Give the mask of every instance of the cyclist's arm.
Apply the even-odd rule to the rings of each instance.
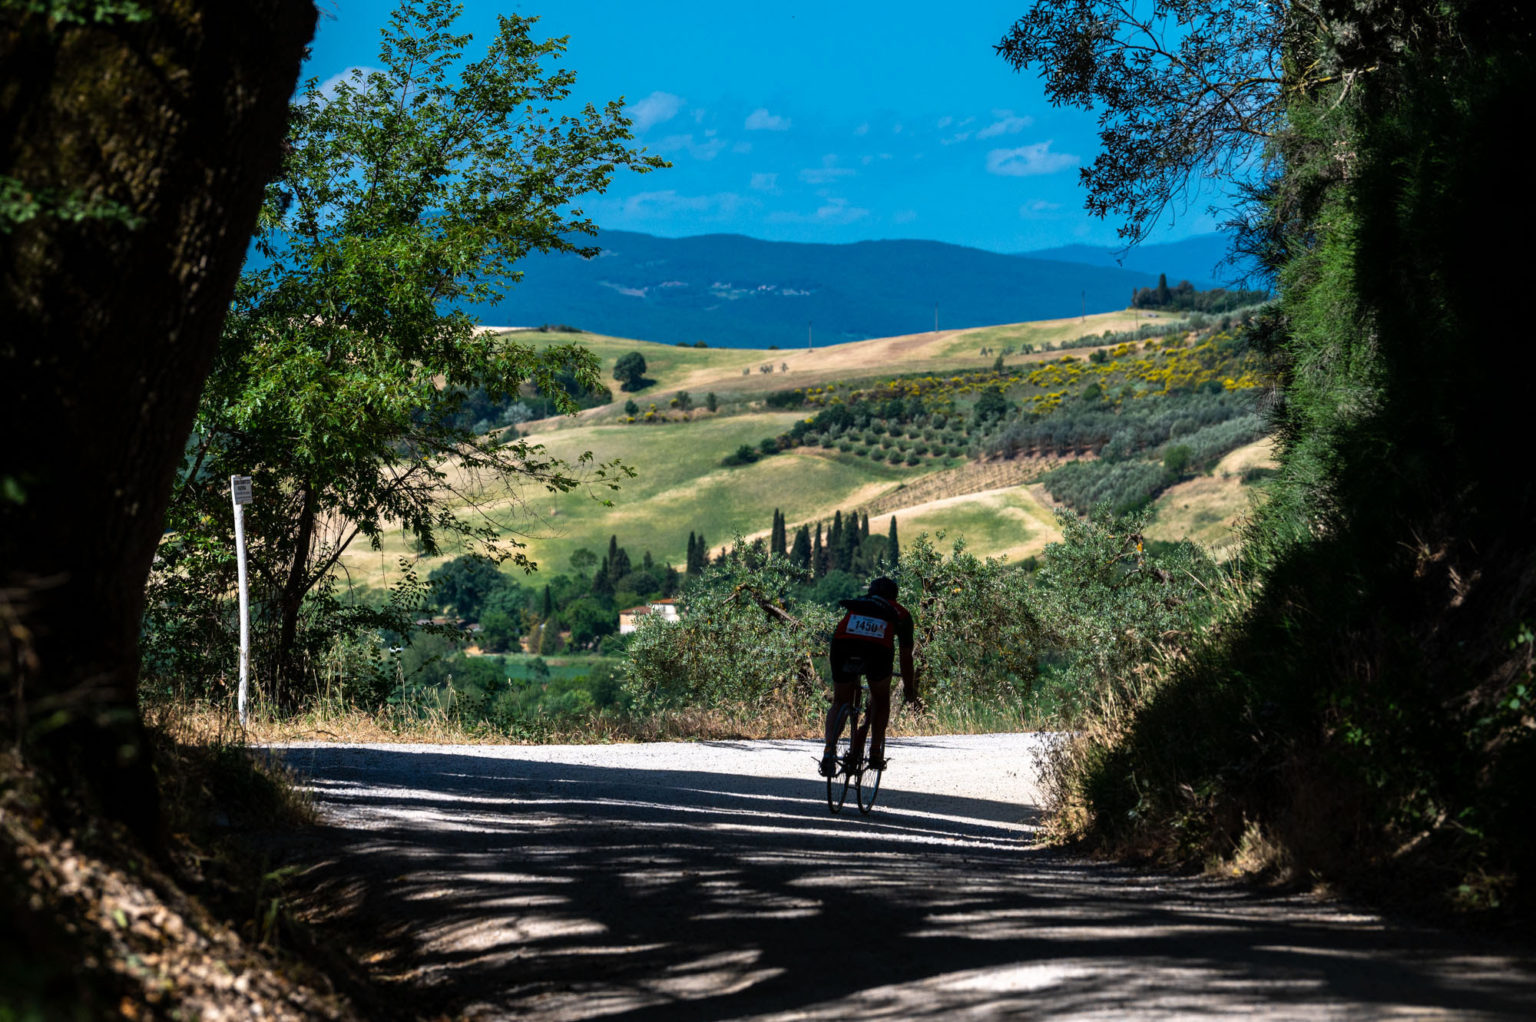
[[[918,701],[917,679],[910,645],[903,643],[900,649],[900,668],[903,684],[903,694],[905,702],[914,702]]]

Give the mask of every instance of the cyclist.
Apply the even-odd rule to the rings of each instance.
[[[892,579],[882,576],[871,581],[866,596],[839,601],[846,611],[833,634],[830,651],[834,689],[825,727],[826,744],[820,767],[823,776],[832,776],[837,770],[835,749],[843,724],[842,708],[855,702],[861,677],[868,678],[871,698],[869,711],[872,731],[868,763],[872,769],[884,769],[883,745],[890,712],[890,687],[895,654],[899,648],[904,703],[919,704],[917,678],[912,658],[913,624],[910,613],[896,601],[898,587]]]

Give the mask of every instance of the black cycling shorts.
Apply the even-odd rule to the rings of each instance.
[[[894,661],[894,652],[892,648],[877,644],[841,639],[833,639],[830,649],[831,669],[835,684],[846,681],[857,683],[861,676],[872,681],[880,681],[892,677]]]

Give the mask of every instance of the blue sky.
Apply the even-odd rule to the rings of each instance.
[[[570,36],[565,63],[578,74],[577,98],[599,104],[623,95],[640,144],[674,163],[671,169],[617,177],[605,195],[581,203],[600,227],[674,236],[727,232],[783,241],[842,242],[887,238],[923,238],[1012,253],[1074,243],[1116,245],[1116,222],[1095,220],[1084,211],[1077,170],[1099,151],[1092,113],[1049,106],[1033,72],[1014,73],[992,49],[1026,7],[1026,1],[963,0],[953,6],[929,3],[733,3],[554,0],[548,4],[468,0],[460,26],[482,40],[491,37],[497,12],[539,17],[536,36]],[[322,15],[306,74],[325,80],[353,66],[377,64],[378,32],[393,4],[387,0],[320,0]],[[1170,241],[1216,229],[1202,199],[1166,221],[1150,241]]]

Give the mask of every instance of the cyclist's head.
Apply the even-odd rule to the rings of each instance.
[[[889,600],[895,600],[898,594],[898,585],[888,577],[882,576],[873,580],[869,585],[867,594]]]

